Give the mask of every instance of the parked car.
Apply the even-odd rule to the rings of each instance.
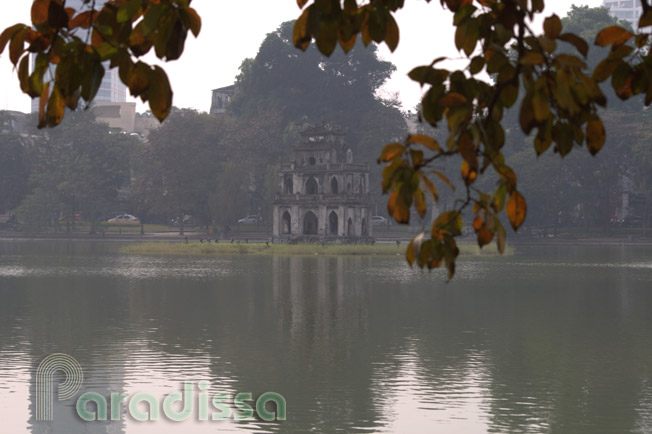
[[[259,223],[263,220],[262,219],[259,215],[250,215],[242,219],[238,220],[238,224],[250,225],[254,225]]]
[[[84,222],[84,220],[80,214],[76,213],[77,214],[74,214],[74,223],[80,223]],[[60,223],[64,223],[68,221],[73,221],[73,219],[70,217],[72,216],[64,216],[66,217],[61,217],[59,220]]]
[[[136,217],[132,215],[128,214],[121,214],[113,218],[106,220],[110,223],[140,223],[140,220]]]
[[[389,223],[388,219],[382,216],[372,216],[371,219],[371,224],[374,225],[386,225]]]
[[[190,215],[184,215],[183,222],[184,225],[191,225],[192,223],[192,216]],[[170,225],[175,226],[179,226],[179,218],[177,217],[170,220]]]

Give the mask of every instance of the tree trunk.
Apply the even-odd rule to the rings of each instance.
[[[184,216],[183,214],[178,218],[179,226],[179,235],[182,236],[184,235]]]

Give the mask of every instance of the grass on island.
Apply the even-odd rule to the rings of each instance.
[[[387,244],[361,245],[351,244],[329,244],[324,246],[317,244],[272,244],[268,246],[263,243],[225,243],[213,244],[194,242],[144,242],[131,244],[123,247],[120,252],[127,254],[154,255],[289,255],[327,255],[331,256],[348,255],[387,256],[404,255],[407,243],[403,242],[398,247],[395,243]],[[492,244],[481,249],[476,244],[459,244],[460,255],[498,255],[496,246]],[[514,249],[507,245],[505,254],[512,254]]]

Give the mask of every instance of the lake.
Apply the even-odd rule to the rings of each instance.
[[[473,256],[460,259],[454,281],[447,283],[444,271],[424,272],[409,268],[401,257],[248,256],[226,257],[125,256],[118,253],[120,242],[0,241],[0,433],[154,433],[203,432],[264,433],[652,433],[652,247],[518,246],[512,256]],[[179,392],[187,381],[194,389],[192,414],[184,421],[160,420],[139,421],[125,405],[104,421],[83,421],[75,407],[81,393],[125,394],[125,403],[141,392],[163,401],[166,396]],[[52,421],[37,420],[39,365],[49,354],[69,354],[83,369],[83,384],[73,398],[58,400],[54,391]],[[286,421],[266,421],[258,415],[237,421],[236,394],[251,405],[265,392],[279,393],[287,403]],[[217,421],[201,416],[201,393],[210,398],[220,395],[228,404]],[[50,378],[55,386],[66,379],[60,371]],[[182,411],[180,401],[171,408]],[[87,408],[100,414],[91,402]]]

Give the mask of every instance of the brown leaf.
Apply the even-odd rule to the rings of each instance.
[[[31,19],[33,24],[37,27],[47,22],[48,20],[48,13],[50,4],[50,0],[34,0],[32,4],[31,13]]]
[[[605,28],[598,33],[595,40],[595,44],[604,47],[610,45],[619,45],[629,40],[633,35],[629,31],[622,27],[613,25]]]
[[[410,144],[418,143],[424,146],[430,150],[437,152],[442,152],[441,148],[438,143],[435,139],[429,136],[421,134],[415,134],[408,137],[407,143]]]
[[[406,224],[409,223],[409,206],[405,202],[402,197],[396,189],[391,194],[388,203],[388,211],[390,215],[392,215],[397,222]]]
[[[384,146],[378,159],[378,163],[390,161],[397,156],[400,156],[405,150],[405,146],[399,143],[391,143]]]
[[[514,230],[516,230],[521,226],[525,219],[527,211],[527,205],[525,200],[523,196],[515,189],[510,195],[506,205],[506,213]]]
[[[586,141],[589,152],[593,155],[597,154],[600,150],[604,144],[606,135],[605,129],[603,124],[600,118],[596,116],[591,119],[587,122],[586,129]]]
[[[171,88],[168,78],[164,70],[158,66],[155,65],[153,70],[150,70],[149,77],[149,86],[147,90],[147,95],[152,112],[161,123],[170,113],[172,106],[172,98],[173,94]]]
[[[562,28],[562,24],[560,18],[555,14],[554,14],[544,20],[544,33],[547,38],[552,39],[556,39],[561,32]]]
[[[478,245],[481,247],[488,244],[493,240],[494,234],[488,229],[486,225],[483,224],[479,230],[477,231],[477,235]]]
[[[414,193],[413,197],[415,208],[418,214],[422,219],[426,216],[427,209],[424,191],[419,188],[418,187]]]
[[[308,28],[307,28],[309,13],[309,9],[306,9],[296,21],[293,30],[293,45],[303,51],[307,49],[310,44],[311,40],[311,36],[308,32]]]
[[[394,52],[398,45],[399,41],[399,28],[394,18],[389,14],[386,23],[386,27],[385,42],[389,48],[391,52]]]
[[[48,82],[43,86],[43,90],[39,100],[39,117],[38,128],[42,128],[47,126],[46,109],[48,99],[49,95],[50,82]]]
[[[145,92],[150,84],[150,69],[148,65],[140,61],[131,68],[129,77],[129,81],[128,86],[133,96],[140,96],[144,92]]]
[[[194,8],[190,8],[185,9],[189,19],[191,31],[196,38],[199,34],[202,26],[201,18]]]
[[[572,33],[564,33],[559,36],[559,39],[566,42],[572,44],[585,58],[588,53],[589,47],[588,43],[582,38]]]
[[[24,51],[24,39],[27,29],[23,28],[17,31],[13,36],[9,45],[9,53],[11,62],[16,66]]]
[[[453,107],[463,105],[467,103],[467,100],[465,96],[459,93],[454,92],[450,92],[443,97],[439,100],[439,104],[445,107]]]

